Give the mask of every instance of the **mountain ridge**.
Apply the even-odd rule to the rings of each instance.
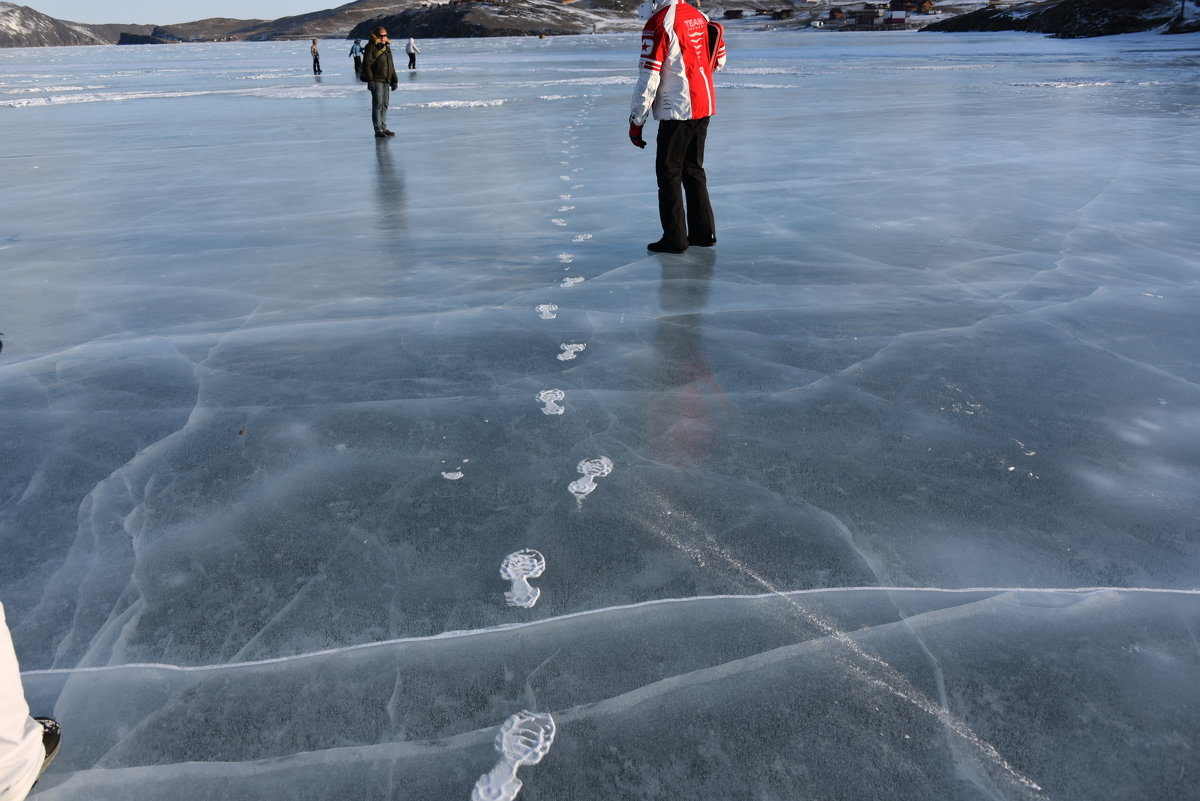
[[[1188,8],[1196,9],[1198,0],[1112,0],[1036,0],[1008,6],[988,7],[929,25],[922,30],[934,32],[1005,31],[1023,31],[1049,34],[1059,38],[1087,38],[1145,31],[1163,28],[1165,33],[1185,33],[1200,30],[1196,19],[1189,20]]]
[[[269,20],[216,17],[175,24],[89,24],[56,19],[27,6],[0,0],[0,47],[33,47],[233,40],[262,41],[316,38],[365,38],[369,28],[382,24],[392,29],[395,36],[430,38],[580,34],[598,31],[635,30],[642,24],[636,13],[646,0],[355,0],[337,7]],[[948,32],[1013,30],[1045,33],[1061,37],[1091,37],[1158,29],[1165,33],[1200,32],[1200,0],[1033,0],[1029,2],[1003,3],[962,14],[963,8],[945,8],[954,16],[924,27],[923,31]],[[830,11],[830,0],[810,4],[801,0],[776,0],[777,4],[790,8],[788,22],[777,27],[798,28]],[[765,14],[756,0],[726,0],[721,8],[740,8],[752,14]],[[705,6],[716,19],[722,16],[721,9]]]
[[[56,19],[31,7],[0,1],[0,47],[72,46],[101,44],[229,40],[262,41],[313,38],[365,38],[365,34],[352,32],[408,14],[423,19],[421,36],[480,36],[584,33],[599,27],[632,28],[637,21],[633,11],[644,0],[493,0],[462,2],[455,0],[355,0],[340,6],[272,20],[217,18],[170,24],[89,24]]]

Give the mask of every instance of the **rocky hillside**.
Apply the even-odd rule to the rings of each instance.
[[[642,25],[633,13],[634,2],[622,9],[620,0],[581,1],[569,5],[553,0],[493,0],[489,2],[446,3],[439,5],[426,4],[392,15],[365,21],[351,30],[350,37],[365,39],[370,30],[381,25],[387,28],[393,39],[402,39],[411,36],[421,38],[545,35],[570,35],[617,29],[632,29]]]
[[[359,0],[326,10],[272,20],[213,18],[177,24],[85,24],[55,19],[26,6],[0,0],[0,47],[17,47],[226,40],[262,40],[317,38],[365,38],[368,29],[383,23],[396,38],[411,36],[423,38],[585,33],[640,28],[637,12],[645,0]],[[1169,25],[1168,33],[1200,31],[1200,0],[1038,0],[1010,6],[984,8],[930,25],[925,30],[946,31],[1022,30],[1072,37],[1096,36],[1152,29]],[[845,5],[844,0],[819,0],[813,3],[789,0],[704,0],[704,8],[720,19],[725,8],[741,8],[751,15],[764,9],[792,6],[797,15],[776,28],[803,27],[809,18],[824,18],[831,4]],[[939,4],[942,13],[959,13],[964,9]]]
[[[215,18],[177,24],[137,25],[93,25],[57,20],[26,7],[0,1],[0,47],[109,44],[144,44],[189,41],[235,40],[259,41],[312,38],[365,38],[367,29],[382,24],[396,29],[395,35],[417,35],[423,38],[587,33],[595,29],[634,28],[640,25],[634,12],[641,0],[490,0],[462,3],[451,0],[357,0],[334,8],[272,20],[251,20]]]
[[[1181,4],[1181,14],[1174,19],[1166,32],[1171,33],[1185,33],[1200,32],[1200,0],[1188,0]]]
[[[273,20],[214,18],[175,24],[86,24],[54,19],[31,8],[0,1],[0,47],[115,44],[126,34],[125,41],[169,41],[262,40],[304,38],[343,38],[356,25],[365,20],[396,13],[425,4],[423,0],[358,0],[335,8]]]
[[[335,8],[246,25],[237,31],[236,38],[256,41],[297,38],[345,38],[350,30],[363,21],[400,12],[423,4],[423,0],[359,0]]]
[[[85,25],[57,20],[28,7],[0,1],[0,45],[8,47],[23,47],[106,44],[111,42],[101,39]]]
[[[986,8],[929,25],[923,31],[950,32],[1016,30],[1051,34],[1063,38],[1093,37],[1150,30],[1167,25],[1180,14],[1180,0],[1042,0],[1003,7]]]

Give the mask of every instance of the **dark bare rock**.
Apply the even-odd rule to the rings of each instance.
[[[1005,7],[986,8],[926,26],[923,30],[940,32],[995,31],[1024,31],[1050,34],[1062,38],[1083,38],[1145,31],[1165,26],[1179,15],[1179,0],[1044,0]]]
[[[118,45],[136,45],[159,44],[166,44],[173,40],[166,39],[156,36],[122,32],[117,42]]]

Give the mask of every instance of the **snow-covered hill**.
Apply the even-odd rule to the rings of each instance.
[[[55,19],[28,7],[0,1],[0,46],[11,47],[24,47],[103,44],[110,43],[101,39],[85,25]]]

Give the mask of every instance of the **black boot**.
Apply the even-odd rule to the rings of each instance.
[[[660,239],[659,241],[651,243],[646,246],[648,250],[658,253],[671,253],[680,254],[686,251],[688,246],[685,244],[681,246],[671,243],[664,239]]]

